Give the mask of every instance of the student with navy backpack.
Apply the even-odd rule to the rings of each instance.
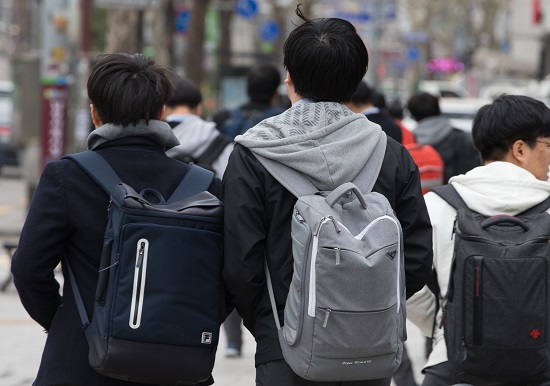
[[[422,386],[445,386],[463,383],[477,385],[541,385],[550,380],[550,349],[548,340],[549,292],[550,186],[548,179],[550,160],[550,109],[542,102],[526,96],[504,94],[479,110],[473,122],[473,141],[483,160],[483,165],[449,180],[449,184],[435,189],[424,196],[433,228],[434,269],[437,274],[437,297],[427,286],[407,301],[407,317],[427,336],[432,338],[432,350],[423,371],[425,377]]]
[[[68,158],[50,162],[45,167],[29,208],[28,215],[22,230],[18,248],[13,258],[11,270],[22,303],[29,314],[48,334],[37,376],[33,385],[129,385],[126,381],[106,377],[93,370],[88,361],[89,347],[75,298],[75,287],[69,278],[68,265],[64,262],[69,261],[87,314],[92,314],[98,280],[109,205],[109,195],[74,162]],[[92,68],[87,84],[91,107],[91,115],[96,128],[87,139],[87,149],[100,155],[124,181],[138,192],[151,188],[165,197],[170,197],[190,169],[188,165],[168,157],[165,152],[179,143],[168,124],[162,121],[164,106],[173,90],[171,73],[142,54],[107,54],[99,57]],[[213,179],[207,190],[214,196],[221,197],[221,180]],[[61,261],[64,280],[62,292],[54,274],[54,270]],[[201,384],[213,384],[212,378]]]

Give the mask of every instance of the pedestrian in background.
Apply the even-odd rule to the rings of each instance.
[[[296,198],[267,171],[256,155],[277,161],[302,173],[320,190],[329,191],[345,182],[352,181],[368,163],[369,157],[379,150],[378,142],[384,143],[386,134],[363,115],[354,113],[346,107],[368,67],[367,49],[351,23],[337,18],[306,19],[298,7],[296,12],[304,22],[291,32],[284,45],[284,64],[287,70],[285,82],[292,107],[280,115],[265,120],[238,137],[224,177],[224,191],[226,215],[224,279],[245,325],[256,339],[256,384],[260,386],[332,385],[390,385],[391,379],[350,382],[310,382],[295,374],[283,358],[274,317],[283,318],[286,298],[293,273],[293,259],[290,224]],[[407,151],[395,141],[387,137],[387,147],[382,149],[383,164],[373,190],[387,197],[403,227],[407,297],[423,287],[430,273],[432,258],[431,228],[421,192],[418,171]],[[274,316],[266,285],[265,259],[269,265],[278,315]]]
[[[104,377],[92,369],[88,361],[88,345],[66,266],[61,258],[69,260],[88,315],[92,314],[107,221],[106,213],[109,206],[109,196],[75,163],[67,158],[46,164],[29,208],[11,268],[15,284],[23,305],[31,317],[42,326],[48,334],[37,376],[34,385],[129,385],[125,381]],[[152,187],[166,197],[170,197],[188,170],[188,166],[167,156],[165,152],[179,143],[169,125],[162,120],[165,105],[173,91],[172,74],[149,58],[140,54],[110,54],[99,57],[92,68],[87,85],[88,95],[91,101],[91,115],[96,128],[87,138],[87,147],[102,156],[125,183],[139,191]],[[61,261],[64,280],[62,295],[53,271]],[[215,178],[209,189],[211,193],[221,198],[221,181]]]
[[[246,75],[246,81],[247,93],[249,100],[244,104],[232,110],[223,110],[214,115],[213,120],[217,125],[218,129],[229,138],[233,139],[238,135],[242,134],[247,130],[259,122],[274,115],[280,114],[283,110],[280,106],[280,98],[278,91],[281,81],[281,77],[277,68],[270,64],[261,64],[251,68]]]
[[[201,118],[202,110],[202,95],[200,89],[191,81],[184,79],[180,79],[176,82],[174,94],[167,102],[165,121],[171,126],[180,144],[168,150],[166,155],[184,162],[193,162],[199,166],[214,171],[217,178],[222,178],[224,172],[233,147],[233,141],[216,130],[215,123],[206,121]]]
[[[452,127],[451,123],[448,118],[441,114],[438,97],[425,92],[418,92],[411,96],[407,103],[407,107],[412,117],[418,124],[414,131],[414,135],[417,143],[431,145],[440,155],[444,164],[444,183],[447,184],[451,177],[465,173],[481,164],[480,156],[473,144],[471,134]]]
[[[375,106],[374,101],[376,99],[381,99],[385,102],[383,95],[372,88],[368,86],[366,82],[361,81],[351,98],[350,102],[348,106],[353,112],[364,114],[370,121],[380,125],[383,131],[390,137],[401,144],[402,140],[401,128],[399,127],[381,106]]]

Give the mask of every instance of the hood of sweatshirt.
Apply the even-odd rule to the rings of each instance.
[[[206,121],[197,115],[187,115],[171,116],[167,117],[167,121],[173,120],[176,121],[181,121],[181,123],[173,128],[173,133],[178,140],[179,144],[166,152],[168,156],[172,157],[183,156],[189,156],[195,159],[204,153],[204,152],[219,133],[215,127],[215,123]]]
[[[550,194],[550,183],[536,179],[534,175],[522,168],[509,162],[492,162],[484,166],[477,167],[463,175],[452,177],[449,181],[471,209],[487,216],[502,214],[516,215],[532,207],[546,199]]]
[[[303,174],[318,190],[325,191],[332,190],[341,184],[353,180],[364,167],[373,171],[369,174],[377,176],[386,150],[386,137],[379,125],[372,123],[362,114],[354,113],[342,104],[331,102],[310,103],[296,104],[281,114],[264,120],[243,134],[234,138],[236,142],[248,148],[255,154],[287,166]]]
[[[418,122],[418,126],[414,130],[414,135],[418,143],[422,144],[435,145],[448,136],[453,129],[448,118],[442,115],[434,116],[423,119]]]
[[[108,123],[97,128],[91,132],[87,139],[87,149],[93,149],[102,144],[111,140],[128,137],[139,136],[150,138],[160,145],[165,150],[170,149],[179,144],[178,140],[167,123],[159,120],[151,120],[147,123],[143,120],[134,125],[124,126]]]

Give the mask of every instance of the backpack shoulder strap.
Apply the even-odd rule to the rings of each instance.
[[[204,165],[210,167],[217,159],[228,145],[233,142],[230,138],[220,133],[215,138],[208,147],[201,155],[196,158],[195,162],[199,165]]]
[[[522,216],[534,214],[542,213],[549,209],[550,207],[550,195],[548,198],[536,205],[522,212],[515,216]]]
[[[116,173],[103,157],[94,151],[88,150],[80,153],[66,155],[63,158],[71,159],[73,161],[83,170],[99,185],[104,189],[107,194],[110,194],[121,181],[121,180]]]
[[[456,209],[465,208],[469,208],[456,190],[451,184],[446,184],[448,185],[444,185],[432,188],[431,191],[435,193],[452,206],[452,207]]]
[[[192,163],[188,163],[189,168],[175,191],[167,201],[168,203],[187,198],[207,190],[210,186],[214,178],[214,173],[210,171],[195,165]]]

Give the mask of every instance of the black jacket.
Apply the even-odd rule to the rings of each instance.
[[[402,143],[402,135],[400,126],[397,125],[393,119],[386,114],[381,112],[366,114],[366,116],[370,121],[380,125],[382,129],[387,135],[395,140],[400,143]]]
[[[35,385],[69,384],[74,385],[128,385],[128,383],[104,377],[93,370],[88,363],[88,347],[66,270],[62,263],[64,282],[62,297],[59,292],[59,285],[54,276],[54,270],[64,255],[69,259],[89,316],[91,316],[104,234],[107,223],[108,195],[71,160],[58,160],[47,164],[36,189],[12,264],[13,278],[22,302],[30,316],[49,332]],[[187,165],[168,157],[155,141],[142,137],[128,137],[107,142],[96,149],[108,162],[123,181],[139,192],[146,187],[154,188],[166,197],[171,195],[187,171]],[[217,196],[221,196],[221,182],[216,178],[208,190]]]
[[[296,198],[277,181],[271,175],[249,150],[238,144],[233,152],[224,176],[225,228],[225,248],[224,277],[225,283],[245,324],[257,340],[256,365],[283,358],[278,338],[265,280],[264,255],[268,259],[280,320],[283,321],[283,312],[293,272],[293,263],[290,233],[291,214]],[[396,212],[404,231],[404,243],[407,298],[420,290],[428,279],[432,266],[432,230],[421,190],[418,171],[408,152],[398,143],[389,138],[381,172],[373,189],[386,196]]]
[[[457,175],[464,174],[472,169],[481,165],[481,160],[480,155],[473,143],[472,135],[461,130],[453,128],[449,134],[439,142],[432,145],[441,157],[444,163],[444,184],[447,184],[450,178]]]

